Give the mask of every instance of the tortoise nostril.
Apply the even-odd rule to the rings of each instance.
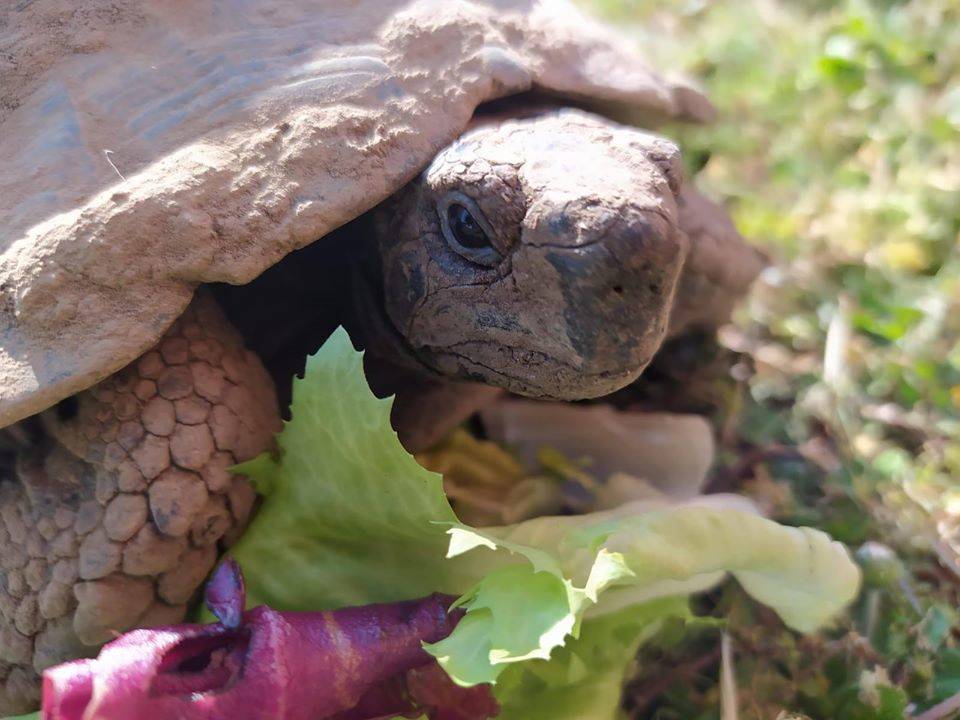
[[[614,285],[612,289],[614,293],[619,294],[617,295],[623,294],[624,290],[623,286],[621,285]]]

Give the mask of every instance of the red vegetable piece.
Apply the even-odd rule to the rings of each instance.
[[[501,709],[492,694],[490,685],[481,685],[465,688],[456,684],[437,662],[409,670],[406,675],[408,690],[415,706],[419,711],[427,713],[430,720],[484,720],[495,717]]]
[[[395,676],[388,681],[377,685],[360,700],[354,708],[339,714],[328,720],[368,720],[400,716],[414,718],[426,714],[430,720],[484,720],[495,717],[500,709],[488,684],[465,688],[457,686],[437,662],[433,661],[420,667],[411,669],[402,676]]]
[[[168,720],[359,720],[426,713],[435,720],[484,720],[497,710],[488,688],[458,689],[420,645],[447,637],[463,613],[447,612],[452,598],[435,595],[419,600],[312,613],[278,612],[263,606],[244,613],[237,628],[224,623],[132,631],[104,647],[98,658],[57,666],[44,673],[43,720]],[[225,607],[236,607],[238,585],[225,585]]]
[[[235,628],[239,626],[245,606],[245,587],[243,577],[239,566],[234,558],[227,556],[214,572],[205,588],[205,603],[208,608],[220,621],[226,628]]]

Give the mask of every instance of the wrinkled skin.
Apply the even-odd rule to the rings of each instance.
[[[679,202],[680,177],[678,149],[666,140],[580,112],[560,111],[532,118],[481,125],[441,152],[416,179],[376,211],[375,266],[355,275],[338,268],[308,283],[332,288],[337,297],[320,298],[313,309],[333,312],[326,325],[345,323],[358,343],[367,347],[371,384],[384,394],[400,391],[393,418],[408,449],[422,447],[503,389],[534,397],[573,399],[603,396],[638,377],[666,336],[689,243]],[[31,710],[38,702],[38,673],[52,664],[91,653],[118,631],[180,621],[223,546],[243,530],[255,497],[247,481],[226,469],[269,448],[281,411],[268,372],[204,292],[150,352],[124,370],[8,432],[13,443],[0,447],[0,715]],[[759,265],[737,236],[710,247],[723,260],[732,247],[741,280],[752,277]],[[262,336],[302,335],[298,328],[281,327],[311,314],[298,305],[267,316]],[[470,248],[457,243],[464,226],[451,205],[464,206],[482,232]],[[687,297],[678,324],[716,321]],[[723,273],[709,283],[712,306],[725,288]],[[689,277],[680,285],[695,290],[707,286]],[[235,319],[255,314],[257,307],[248,304]],[[257,335],[240,322],[248,344]]]

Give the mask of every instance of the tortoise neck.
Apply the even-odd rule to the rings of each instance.
[[[394,370],[435,378],[441,377],[434,371],[426,367],[407,344],[387,314],[383,289],[381,263],[374,240],[367,244],[369,254],[351,264],[351,297],[344,310],[344,324],[355,345],[366,352],[365,363],[368,375],[372,377],[392,375]]]

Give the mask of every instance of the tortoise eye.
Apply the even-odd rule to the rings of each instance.
[[[490,246],[490,242],[485,232],[466,207],[458,203],[453,203],[448,208],[447,213],[448,223],[455,240],[462,246],[471,249],[479,249]]]
[[[476,203],[470,197],[458,192],[452,192],[441,201],[438,208],[443,235],[452,250],[468,261],[490,267],[497,265],[502,258],[492,241],[493,232]]]

